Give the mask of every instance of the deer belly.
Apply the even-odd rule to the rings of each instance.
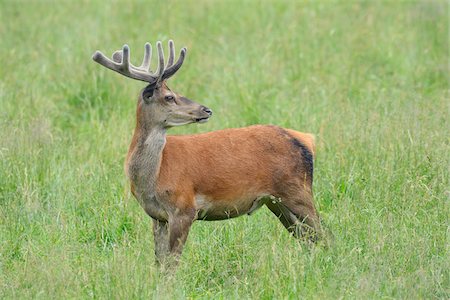
[[[227,200],[227,201],[216,199],[211,199],[203,195],[195,195],[195,201],[197,212],[197,219],[202,220],[222,220],[236,217],[240,216],[244,214],[250,214],[262,206],[269,199],[269,195],[262,195],[251,197],[244,197],[237,200]]]

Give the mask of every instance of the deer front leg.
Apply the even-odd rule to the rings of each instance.
[[[169,218],[169,243],[170,253],[174,256],[177,260],[181,254],[189,232],[190,228],[192,224],[195,219],[196,213],[194,209],[183,212],[177,213]]]
[[[168,231],[169,226],[168,222],[160,221],[156,219],[153,219],[154,246],[155,248],[156,263],[159,265],[163,264],[167,257],[170,253],[169,246],[169,229]]]

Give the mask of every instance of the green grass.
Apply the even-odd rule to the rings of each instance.
[[[0,298],[64,299],[69,298],[245,298],[264,299],[353,298],[449,298],[449,120],[449,3],[444,1],[405,2],[273,1],[191,1],[119,2],[87,1],[29,2],[0,0]],[[183,69],[170,81],[171,88],[215,110],[209,123],[178,128],[171,133],[195,133],[268,122],[318,135],[315,177],[315,201],[325,225],[334,238],[330,247],[307,247],[291,237],[265,207],[252,216],[220,222],[195,222],[177,272],[171,276],[159,274],[154,262],[151,221],[130,194],[122,166],[134,125],[136,97],[143,84],[120,76],[93,63],[90,56],[98,48],[108,55],[128,42],[136,63],[143,51],[143,42],[174,39],[178,48],[185,45],[190,49]]]

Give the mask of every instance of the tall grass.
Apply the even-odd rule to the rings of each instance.
[[[194,1],[113,2],[96,1],[28,2],[2,0],[0,8],[0,298],[234,298],[450,298],[448,225],[449,207],[449,5],[443,1],[404,2]],[[133,129],[136,98],[142,84],[116,75],[93,63],[90,56],[97,48],[108,54],[128,43],[135,58],[141,57],[143,42],[170,39],[190,49],[184,66],[170,83],[172,88],[215,110],[209,124],[188,126],[171,131],[175,134],[193,133],[260,123],[269,123],[317,134],[318,139],[315,178],[315,201],[325,225],[334,238],[331,247],[307,247],[292,238],[266,208],[254,215],[221,222],[198,222],[193,226],[178,270],[172,275],[159,274],[154,262],[151,222],[130,194],[122,164]]]

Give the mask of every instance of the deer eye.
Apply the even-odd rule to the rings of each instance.
[[[165,100],[168,101],[173,101],[174,99],[175,98],[171,95],[167,95],[166,97],[165,95]]]

